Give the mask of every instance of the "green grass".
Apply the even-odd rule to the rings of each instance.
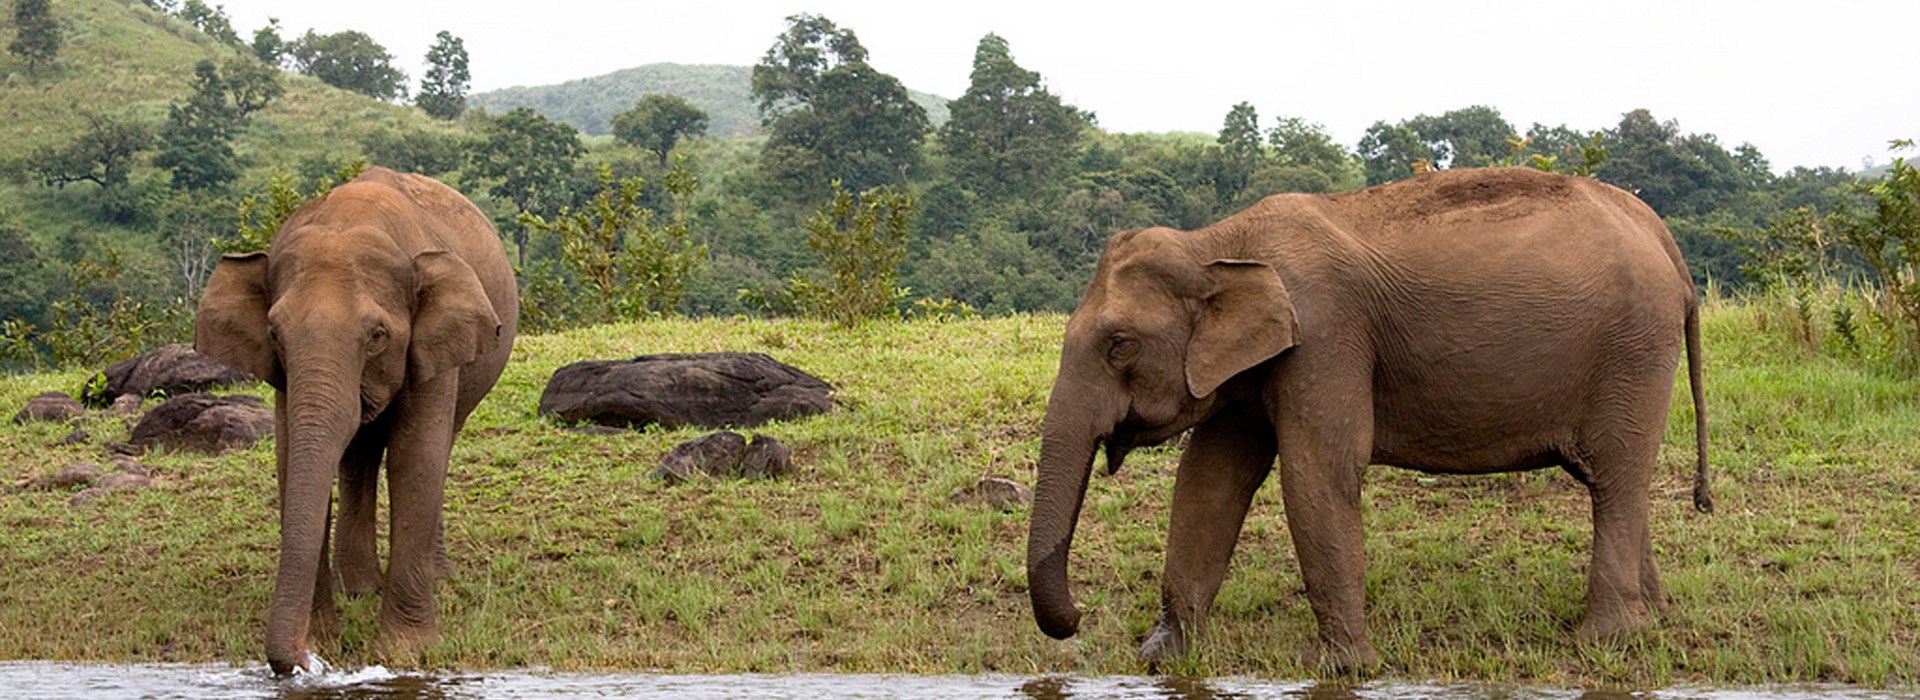
[[[952,493],[989,473],[1029,483],[1064,318],[1043,316],[942,323],[877,324],[849,330],[802,321],[657,321],[519,339],[511,366],[458,442],[448,483],[447,541],[457,572],[438,592],[442,637],[421,662],[432,667],[668,670],[673,672],[1140,673],[1132,653],[1155,616],[1175,449],[1146,449],[1119,474],[1092,480],[1070,570],[1087,617],[1080,638],[1056,643],[1037,632],[1028,610],[1023,554],[1027,516],[950,503]],[[1581,613],[1590,534],[1586,493],[1558,472],[1436,479],[1385,467],[1368,473],[1368,628],[1393,677],[1593,685],[1804,682],[1920,683],[1920,440],[1920,382],[1794,348],[1758,330],[1760,310],[1722,303],[1705,319],[1717,514],[1690,510],[1691,407],[1676,401],[1656,480],[1652,527],[1671,602],[1650,630],[1623,644],[1577,644],[1570,633]],[[258,663],[276,544],[270,443],[225,457],[150,454],[158,485],[74,508],[65,492],[23,491],[0,500],[0,658]],[[763,351],[833,382],[841,409],[828,415],[760,429],[793,445],[800,473],[783,481],[667,486],[645,478],[671,446],[702,431],[643,431],[607,437],[573,433],[533,415],[539,392],[555,368],[574,360],[710,350]],[[1260,492],[1200,652],[1170,670],[1199,674],[1312,675],[1298,660],[1314,636],[1276,487]],[[45,476],[74,459],[100,459],[102,441],[125,439],[121,418],[90,418],[91,444],[58,447],[64,426],[0,426],[0,480]],[[345,600],[346,633],[318,650],[335,663],[372,663],[376,599]],[[74,390],[83,376],[72,373],[0,378],[0,406],[10,411],[41,390]]]

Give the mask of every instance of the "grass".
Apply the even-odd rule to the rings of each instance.
[[[432,667],[662,670],[672,672],[1141,673],[1131,654],[1155,616],[1175,449],[1145,449],[1119,474],[1092,480],[1070,569],[1087,616],[1080,638],[1056,643],[1036,631],[1028,609],[1023,556],[1027,515],[952,503],[949,496],[985,474],[1029,482],[1064,318],[1036,316],[958,322],[877,324],[847,330],[811,322],[707,320],[614,325],[518,340],[512,365],[458,442],[448,483],[447,541],[457,572],[438,592],[442,638],[419,662]],[[1575,643],[1590,539],[1587,495],[1560,472],[1454,478],[1372,469],[1366,485],[1369,629],[1394,678],[1592,685],[1734,684],[1827,681],[1878,685],[1920,683],[1920,453],[1920,382],[1829,355],[1814,355],[1759,329],[1764,308],[1717,303],[1705,319],[1717,514],[1690,510],[1691,407],[1677,400],[1656,479],[1652,528],[1671,603],[1650,630],[1621,645]],[[148,455],[158,486],[72,507],[65,492],[23,491],[0,499],[0,659],[258,662],[277,539],[270,443],[230,456]],[[539,392],[555,368],[578,359],[710,350],[761,350],[833,382],[841,409],[829,415],[759,429],[794,445],[799,475],[781,481],[667,486],[644,478],[671,446],[702,431],[642,431],[607,437],[572,432],[533,415]],[[1276,487],[1260,492],[1200,652],[1168,670],[1201,675],[1312,676],[1298,658],[1314,636]],[[46,425],[0,427],[0,479],[41,477],[126,435],[121,418],[88,418],[89,445],[57,446],[69,428]],[[377,599],[344,600],[345,634],[317,649],[332,662],[371,664]],[[0,407],[19,406],[39,391],[76,389],[83,375],[72,373],[0,378]]]

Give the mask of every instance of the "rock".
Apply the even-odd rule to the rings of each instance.
[[[142,476],[151,476],[151,471],[147,465],[129,456],[114,456],[109,462],[109,466],[117,472]]]
[[[790,449],[776,439],[763,435],[754,435],[751,443],[736,432],[722,431],[681,443],[667,454],[653,476],[674,483],[684,482],[700,476],[722,479],[740,478],[751,479],[772,478],[792,472]]]
[[[274,414],[256,397],[242,395],[219,397],[204,393],[189,393],[167,400],[146,414],[134,428],[130,439],[134,446],[145,449],[158,444],[170,448],[215,453],[248,448],[260,438],[274,431]]]
[[[791,452],[790,448],[772,437],[756,434],[747,446],[741,462],[740,473],[744,479],[776,478],[792,472]]]
[[[32,398],[12,419],[15,424],[24,424],[31,421],[64,422],[77,418],[84,414],[84,409],[81,404],[62,392],[45,392]]]
[[[114,473],[101,478],[91,487],[77,493],[69,499],[70,506],[78,506],[88,504],[116,491],[138,490],[150,487],[153,481],[150,477],[136,474]]]
[[[586,422],[625,427],[638,427],[657,423],[665,427],[747,428],[775,420],[791,420],[832,410],[830,384],[761,353],[650,354],[629,360],[576,362],[555,372],[539,400],[539,412],[569,423]]]
[[[1012,480],[995,476],[988,476],[982,478],[970,487],[955,494],[952,500],[958,503],[976,503],[1004,511],[1013,510],[1017,507],[1025,507],[1032,503],[1033,493],[1031,488]]]
[[[59,488],[71,488],[77,486],[86,486],[91,484],[99,478],[100,472],[98,465],[91,462],[79,461],[64,466],[51,477],[47,483],[50,487]]]
[[[83,429],[76,428],[58,443],[63,446],[70,446],[82,444],[91,439],[91,435]]]
[[[145,453],[145,448],[128,443],[120,442],[113,442],[104,446],[104,450],[110,455],[129,456],[137,457]]]
[[[203,391],[248,380],[250,375],[220,363],[195,351],[189,344],[177,343],[164,346],[109,366],[105,371],[105,386],[97,393],[87,393],[82,397],[88,405],[103,407],[113,404],[122,396],[144,397],[159,394],[174,396]]]
[[[143,396],[132,394],[123,394],[113,400],[111,410],[115,413],[125,415],[137,414],[142,409],[144,402]]]

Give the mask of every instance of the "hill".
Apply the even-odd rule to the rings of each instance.
[[[709,114],[709,135],[721,138],[758,133],[760,117],[750,91],[751,67],[722,65],[685,65],[660,62],[554,85],[510,88],[471,95],[468,103],[496,114],[525,106],[550,118],[567,122],[589,135],[609,134],[611,116],[628,109],[642,96],[656,93],[680,96]],[[947,120],[947,98],[910,90],[910,97],[926,111],[930,121],[938,126]]]

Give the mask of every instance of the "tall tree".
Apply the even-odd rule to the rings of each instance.
[[[708,115],[683,98],[675,95],[647,94],[640,98],[633,107],[612,117],[611,124],[613,134],[618,140],[655,153],[661,168],[667,168],[670,151],[682,138],[703,136],[708,126]]]
[[[1342,146],[1336,143],[1322,125],[1305,121],[1299,117],[1282,117],[1277,119],[1275,127],[1268,132],[1268,139],[1273,149],[1273,158],[1279,165],[1311,168],[1328,176],[1329,180],[1337,178],[1345,171],[1350,161],[1350,155]]]
[[[270,18],[266,25],[255,31],[252,42],[249,47],[255,57],[270,66],[279,66],[287,51],[289,45],[280,34],[280,24],[278,18]]]
[[[290,44],[288,52],[300,72],[316,77],[330,85],[384,100],[404,97],[406,76],[391,65],[392,55],[368,35],[352,30],[323,35],[308,30],[303,36]]]
[[[967,186],[990,197],[1004,196],[1027,189],[1051,177],[1072,153],[1072,146],[1088,123],[1088,117],[1042,87],[1040,74],[1017,65],[1004,38],[988,33],[977,45],[969,88],[962,97],[949,103],[950,119],[943,128],[942,143],[957,177]]]
[[[221,42],[233,46],[245,46],[233,27],[230,19],[224,10],[224,6],[210,6],[201,0],[185,0],[178,13],[179,17],[195,27],[205,34]]]
[[[519,212],[530,212],[544,216],[557,210],[565,196],[564,187],[575,163],[585,152],[577,131],[570,125],[552,121],[525,107],[487,120],[469,149],[467,176],[485,184],[491,195],[509,200]],[[525,266],[527,233],[524,226],[512,227],[521,266]]]
[[[840,29],[824,17],[798,15],[788,18],[789,26],[754,69],[752,87],[770,134],[762,155],[762,166],[788,196],[802,200],[827,192],[822,184],[838,179],[849,189],[860,190],[904,181],[910,170],[920,162],[920,147],[929,128],[924,110],[910,100],[905,88],[893,77],[877,71],[865,62],[866,52],[850,29]]]
[[[442,29],[436,36],[436,43],[427,51],[426,58],[428,66],[415,99],[415,104],[428,114],[437,118],[450,120],[458,117],[465,110],[465,98],[469,85],[468,54],[461,39]]]
[[[1405,124],[1391,125],[1383,121],[1376,121],[1364,134],[1357,148],[1357,153],[1362,162],[1367,184],[1371,186],[1408,178],[1414,174],[1413,165],[1418,162],[1431,162],[1435,157],[1433,149]]]
[[[1478,105],[1446,112],[1437,116],[1420,115],[1404,123],[1431,148],[1435,165],[1443,167],[1487,167],[1507,156],[1511,147],[1510,140],[1517,140],[1517,133],[1495,108]]]
[[[8,51],[27,61],[29,75],[35,75],[39,67],[53,62],[58,54],[62,39],[58,22],[51,13],[50,0],[16,0],[14,18],[17,38],[9,44]]]
[[[228,100],[227,84],[211,60],[202,60],[195,67],[195,90],[186,103],[170,105],[168,120],[160,132],[160,151],[154,159],[154,165],[172,172],[172,184],[177,188],[192,190],[215,190],[223,188],[239,175],[231,142],[239,120],[236,110]]]
[[[284,87],[278,82],[278,70],[270,65],[243,57],[236,57],[225,62],[222,68],[227,92],[232,104],[237,123],[243,124],[248,116],[264,108],[284,93]]]

